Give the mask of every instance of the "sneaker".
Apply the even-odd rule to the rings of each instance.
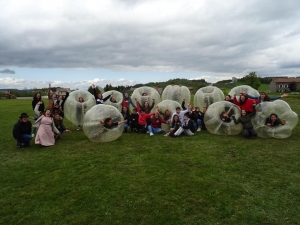
[[[164,136],[166,137],[169,136],[170,133],[166,133]]]
[[[32,136],[33,139],[35,136],[35,134],[33,132],[31,136]]]
[[[146,132],[149,133],[149,131]]]
[[[82,128],[79,126],[78,125],[77,130],[80,130]]]
[[[150,136],[153,136],[154,135],[151,131],[150,134]]]
[[[200,126],[197,130],[197,131],[201,131],[201,130]]]

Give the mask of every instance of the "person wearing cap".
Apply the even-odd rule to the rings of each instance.
[[[29,121],[28,120],[28,116],[26,113],[22,113],[18,121],[14,126],[13,131],[13,136],[17,141],[17,147],[19,148],[24,147],[28,147],[30,146],[30,142],[32,138],[31,134],[32,126],[31,122]]]

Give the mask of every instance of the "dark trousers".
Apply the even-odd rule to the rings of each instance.
[[[248,137],[253,137],[257,136],[257,132],[252,128],[248,129],[243,129],[243,136]]]

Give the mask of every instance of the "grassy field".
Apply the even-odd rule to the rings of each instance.
[[[1,174],[0,197],[0,224],[7,224],[126,224],[273,224],[300,224],[300,154],[299,149],[300,125],[298,124],[290,138],[281,140],[260,138],[247,140],[240,136],[229,137],[213,135],[205,131],[198,132],[194,137],[182,137],[174,139],[160,135],[150,136],[146,134],[124,134],[116,141],[103,144],[91,143],[81,131],[75,131],[76,127],[65,120],[65,125],[73,131],[71,134],[64,134],[61,141],[51,147],[41,147],[33,144],[30,148],[16,149],[16,142],[12,136],[12,128],[21,112],[32,113],[30,100],[1,100],[0,113],[1,122],[0,139]],[[299,99],[286,99],[296,113],[300,114]]]

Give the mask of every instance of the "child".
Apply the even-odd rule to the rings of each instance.
[[[133,131],[137,132],[139,131],[138,118],[139,116],[135,107],[132,111],[132,113],[129,118],[129,124],[132,132]]]
[[[170,122],[168,120],[166,121],[160,117],[158,112],[155,112],[154,116],[150,119],[150,126],[149,124],[148,129],[150,136],[154,136],[153,135],[161,132],[162,131],[161,127],[161,123],[166,123]]]
[[[182,125],[174,134],[174,136],[178,136],[182,133],[184,132],[185,134],[189,136],[193,136],[195,132],[194,124],[192,120],[190,120],[189,116],[190,115],[186,113],[184,116],[184,121]]]
[[[165,136],[169,136],[169,135],[173,137],[175,137],[174,133],[179,129],[182,125],[179,119],[179,116],[178,115],[174,115],[171,127],[169,132],[164,135]]]

